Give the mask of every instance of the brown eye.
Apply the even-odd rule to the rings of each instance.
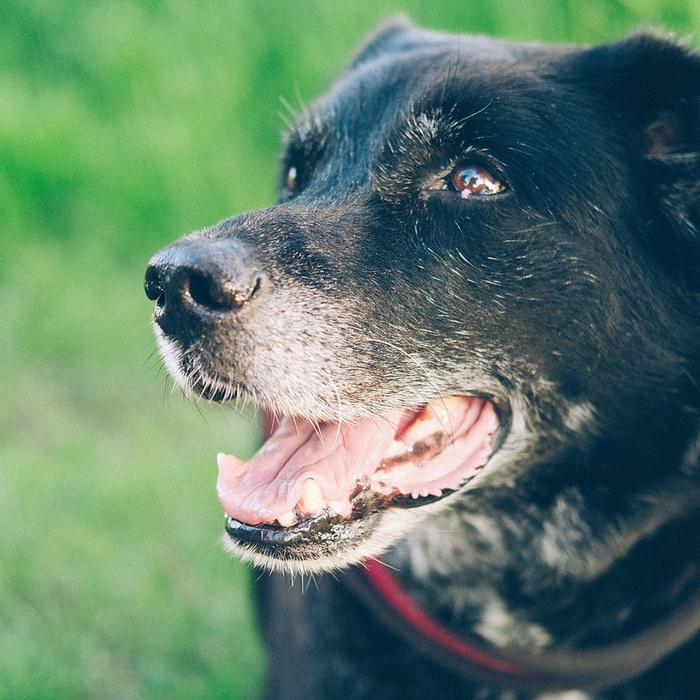
[[[297,168],[293,166],[289,168],[287,175],[286,182],[287,189],[291,192],[295,192],[298,183],[297,180]]]
[[[449,182],[452,188],[460,194],[462,198],[467,198],[473,196],[480,196],[496,194],[505,191],[504,185],[486,169],[480,165],[470,164],[460,164],[454,169],[449,177]]]

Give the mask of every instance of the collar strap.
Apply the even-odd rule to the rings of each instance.
[[[629,637],[623,641],[599,648],[532,651],[495,648],[484,643],[461,638],[433,618],[408,595],[395,575],[381,562],[370,560],[347,574],[344,579],[385,625],[419,652],[442,666],[470,679],[494,684],[512,689],[545,691],[578,689],[597,690],[615,685],[643,673],[694,636],[700,629],[700,590],[696,592],[664,620]]]

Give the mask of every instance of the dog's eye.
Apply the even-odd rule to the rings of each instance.
[[[294,165],[288,169],[286,180],[286,186],[289,192],[293,193],[296,191],[298,184],[297,169]]]
[[[481,196],[497,194],[505,190],[505,186],[491,173],[485,168],[479,165],[471,163],[461,163],[454,168],[447,179],[447,186],[460,194],[461,198],[466,198],[474,196]]]

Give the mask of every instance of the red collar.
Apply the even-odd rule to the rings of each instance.
[[[348,572],[343,579],[388,628],[416,649],[420,655],[428,657],[441,666],[470,679],[490,683],[503,688],[534,691],[597,690],[619,684],[648,670],[700,631],[700,591],[693,594],[668,617],[622,641],[600,648],[530,651],[494,648],[482,642],[470,641],[458,636],[434,619],[412,599],[388,567],[378,561],[370,560]]]
[[[375,560],[371,560],[365,563],[363,575],[388,607],[406,625],[413,629],[423,638],[448,653],[478,668],[491,672],[502,674],[507,677],[520,677],[529,675],[527,669],[500,659],[458,637],[446,628],[430,617],[409,596],[386,566]]]

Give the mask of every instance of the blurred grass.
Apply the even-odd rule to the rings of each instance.
[[[393,12],[406,9],[418,24],[458,31],[488,33],[526,40],[595,42],[611,39],[640,24],[656,24],[698,38],[700,15],[698,0],[542,0],[475,3],[436,0],[432,2],[230,2],[185,4],[172,1],[2,0],[0,18],[0,387],[0,697],[250,697],[259,689],[263,660],[250,604],[248,571],[222,554],[218,541],[223,518],[213,493],[213,455],[221,449],[250,454],[258,438],[254,422],[221,408],[196,408],[170,392],[153,356],[148,304],[141,291],[142,270],[151,252],[180,234],[272,200],[282,118],[280,96],[294,104],[311,98],[326,86],[365,32]]]

